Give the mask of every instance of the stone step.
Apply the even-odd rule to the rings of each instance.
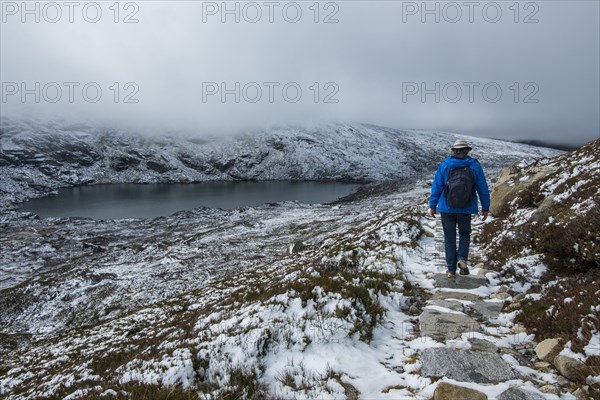
[[[466,314],[442,312],[434,309],[428,309],[426,308],[419,318],[421,336],[428,336],[439,341],[445,341],[460,338],[463,333],[474,332],[481,332],[480,324]]]
[[[503,305],[503,302],[498,301],[498,302],[478,301],[468,306],[473,309],[482,316],[488,320],[495,319],[499,316]]]
[[[476,294],[464,292],[450,291],[440,291],[432,294],[431,300],[437,300],[454,299],[466,301],[480,301],[481,297]]]
[[[468,275],[464,276],[457,274],[455,278],[447,278],[445,274],[434,274],[433,278],[437,287],[442,288],[465,289],[474,289],[482,286],[486,286],[488,282],[486,276]]]
[[[464,350],[442,347],[425,349],[422,354],[421,359],[422,366],[421,371],[422,376],[433,378],[440,378],[444,377],[463,382],[471,382],[487,384],[490,383],[496,383],[519,378],[519,376],[503,358],[498,354],[490,352],[485,352]]]
[[[464,312],[464,307],[462,303],[458,301],[449,300],[441,299],[434,299],[427,302],[427,305],[442,307],[449,309],[453,311]]]

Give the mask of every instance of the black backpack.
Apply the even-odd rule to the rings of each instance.
[[[475,182],[475,178],[473,172],[468,165],[464,167],[453,168],[448,175],[447,182],[444,190],[444,194],[448,205],[453,208],[462,208],[470,206],[475,196],[476,187]]]

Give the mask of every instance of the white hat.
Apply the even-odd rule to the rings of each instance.
[[[451,149],[467,149],[471,150],[472,149],[465,140],[456,140],[454,144],[452,145]]]

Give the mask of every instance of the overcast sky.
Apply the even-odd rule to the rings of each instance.
[[[112,2],[78,3],[71,8],[63,3],[27,3],[30,13],[24,12],[21,2],[2,2],[1,55],[2,115],[26,113],[44,118],[57,115],[76,120],[92,120],[150,130],[189,130],[214,133],[262,128],[275,124],[310,124],[328,120],[368,122],[398,128],[434,129],[487,137],[535,139],[579,144],[600,137],[599,1],[521,1],[516,8],[513,2],[427,2],[428,14],[420,2],[384,1],[290,2],[226,2],[231,13],[224,13],[222,2],[169,1],[120,2],[118,12]]]

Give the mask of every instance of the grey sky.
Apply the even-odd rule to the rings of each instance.
[[[315,2],[229,2],[227,8],[239,7],[240,22],[236,24],[234,14],[225,15],[226,23],[221,22],[222,2],[141,2],[121,3],[117,23],[111,2],[97,2],[103,14],[95,24],[84,20],[84,1],[73,8],[74,23],[69,22],[69,8],[57,1],[62,16],[55,24],[56,8],[39,3],[39,24],[30,13],[22,23],[21,2],[2,2],[1,49],[2,115],[26,112],[38,116],[61,115],[71,119],[90,119],[148,130],[181,129],[212,133],[264,127],[274,124],[301,124],[333,119],[369,122],[399,128],[435,129],[489,137],[533,139],[580,143],[600,137],[599,1],[563,1],[507,2],[427,2],[428,9],[438,7],[440,22],[435,21],[436,14],[422,14],[422,2],[382,1],[343,1],[318,3],[319,22],[315,24]],[[223,81],[230,90],[239,82],[240,103],[235,103],[235,94],[227,94],[223,104],[219,93],[210,96],[206,90],[218,88]],[[83,99],[81,88],[92,81],[103,90],[97,104]],[[21,103],[22,82],[35,92],[35,82],[40,82],[40,103],[32,93]],[[73,103],[69,102],[66,82],[75,82]],[[137,103],[124,103],[126,94],[133,94],[138,87]],[[86,18],[95,19],[96,6],[87,6]],[[56,103],[48,102],[58,96],[55,85],[48,82],[56,82],[63,90]],[[303,13],[297,23],[285,21],[294,18],[298,7]],[[263,95],[255,104],[248,101],[257,97],[256,87],[260,87]],[[303,94],[296,103],[291,102],[299,86]],[[130,14],[138,23],[123,23],[123,19]],[[432,91],[421,99],[422,84]],[[252,24],[258,8],[263,16]],[[339,22],[323,23],[328,15]],[[288,101],[281,91],[287,83]],[[269,102],[269,88],[273,88],[273,102]],[[323,102],[327,95],[338,103]],[[320,90],[315,104],[316,81]],[[495,102],[498,87],[503,95]],[[113,102],[118,85],[118,103]],[[273,22],[269,22],[269,11],[273,11]]]

